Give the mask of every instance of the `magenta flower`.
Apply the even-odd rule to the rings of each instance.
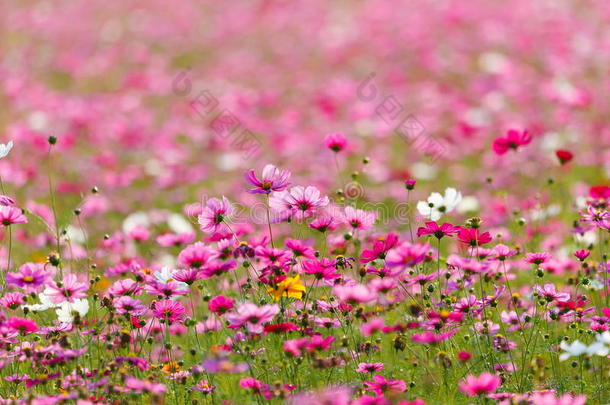
[[[186,308],[179,302],[171,300],[161,300],[156,303],[154,307],[153,312],[154,316],[159,319],[163,319],[170,323],[182,321],[185,317]]]
[[[465,380],[462,380],[459,384],[459,389],[465,394],[473,397],[488,394],[495,392],[502,382],[500,377],[487,372],[484,372],[478,376],[471,375],[467,376]]]
[[[381,237],[377,239],[374,243],[372,250],[363,250],[361,257],[360,262],[364,263],[368,263],[374,260],[378,259],[382,259],[386,258],[386,253],[397,245],[399,240],[398,235],[394,233],[390,233],[385,237]]]
[[[220,316],[221,315],[233,309],[234,305],[234,300],[224,296],[220,295],[211,299],[208,303],[208,309],[212,312]]]
[[[485,232],[481,234],[478,229],[461,227],[458,227],[459,231],[457,237],[462,243],[471,247],[475,247],[484,245],[492,241],[492,238],[489,232]]]
[[[324,140],[324,145],[328,148],[335,152],[339,152],[344,149],[347,145],[347,138],[341,133],[333,133],[327,135]]]
[[[456,227],[451,224],[446,222],[439,226],[436,222],[430,221],[425,223],[425,227],[418,228],[417,232],[417,236],[420,237],[424,235],[434,235],[437,239],[441,239],[446,236],[451,236],[459,232],[460,228]]]
[[[0,205],[0,224],[5,227],[8,226],[19,223],[28,223],[27,218],[23,214],[22,210],[14,206]]]
[[[17,273],[6,273],[6,281],[8,285],[14,286],[22,289],[27,293],[38,292],[48,279],[50,274],[45,271],[43,264],[37,263],[25,263],[20,266]]]
[[[574,255],[575,257],[582,262],[588,258],[590,254],[590,251],[583,249],[580,250],[576,251],[575,250]]]
[[[376,375],[372,377],[374,381],[364,381],[364,389],[373,392],[377,395],[381,396],[385,394],[396,394],[404,392],[407,389],[406,384],[403,380],[389,380],[384,377],[380,375]]]
[[[201,231],[212,234],[218,232],[222,227],[223,222],[232,214],[233,210],[232,206],[226,197],[223,196],[221,200],[214,198],[210,198],[202,212],[198,217],[198,221]]]
[[[500,137],[494,140],[493,145],[493,149],[495,153],[499,155],[503,155],[511,149],[516,150],[521,146],[524,146],[528,144],[532,141],[532,137],[527,130],[520,132],[514,129],[510,129],[507,133],[505,137]]]
[[[251,303],[247,302],[239,305],[234,313],[228,313],[225,318],[232,324],[231,327],[234,328],[245,326],[247,331],[254,334],[261,334],[264,330],[263,324],[269,322],[278,314],[280,310],[279,306],[275,304],[269,305],[264,305],[259,307]]]
[[[24,334],[35,332],[38,330],[38,326],[35,321],[27,319],[16,317],[12,317],[7,321],[7,326],[12,329],[19,333]]]
[[[53,303],[58,304],[66,301],[72,303],[77,299],[86,297],[86,292],[88,289],[88,285],[83,282],[79,282],[76,275],[72,274],[67,274],[62,282],[54,282],[49,285],[48,292],[47,294]]]
[[[268,163],[263,169],[260,180],[255,174],[254,170],[252,169],[245,173],[245,180],[256,188],[247,190],[250,193],[268,194],[274,191],[280,191],[285,190],[290,183],[288,181],[291,175],[291,173],[287,170],[282,170]]]
[[[288,194],[284,196],[284,201],[290,206],[293,212],[298,219],[302,219],[310,217],[315,213],[318,208],[323,207],[329,204],[329,200],[327,196],[322,196],[319,190],[313,186],[304,187],[300,186],[295,186],[289,190]]]

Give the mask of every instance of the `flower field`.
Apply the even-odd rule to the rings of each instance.
[[[0,404],[155,404],[418,405],[429,404],[579,405],[610,403],[610,76],[610,2],[577,0],[454,1],[242,0],[231,2],[25,0],[0,3]]]

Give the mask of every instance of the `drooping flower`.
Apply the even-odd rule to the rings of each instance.
[[[291,174],[288,170],[282,170],[268,163],[263,169],[260,180],[256,175],[253,169],[251,169],[245,173],[245,180],[256,188],[246,190],[250,193],[268,194],[274,191],[283,191],[288,187]]]

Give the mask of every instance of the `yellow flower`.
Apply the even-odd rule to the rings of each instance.
[[[296,275],[295,277],[288,277],[273,288],[270,288],[266,291],[274,297],[275,301],[279,301],[280,297],[284,296],[286,297],[300,299],[302,298],[302,294],[307,290],[300,280],[300,275]]]

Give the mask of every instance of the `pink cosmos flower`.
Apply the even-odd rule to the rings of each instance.
[[[27,319],[16,317],[12,317],[7,321],[7,326],[12,329],[19,333],[24,334],[35,332],[38,330],[38,326],[35,321]]]
[[[2,195],[0,195],[0,205],[7,206],[12,206],[16,204],[15,200],[12,198],[8,196]]]
[[[301,220],[313,216],[318,208],[326,206],[329,204],[329,200],[327,196],[322,196],[319,190],[313,186],[304,187],[300,186],[295,186],[289,190],[288,194],[284,196],[284,201],[290,206],[292,211],[296,218]]]
[[[500,261],[504,261],[508,258],[513,256],[517,254],[517,251],[511,249],[507,246],[502,244],[497,244],[492,250],[491,254],[493,258]]]
[[[372,301],[376,298],[376,293],[368,288],[366,285],[357,284],[352,286],[342,285],[336,286],[333,288],[333,292],[342,303],[357,304],[364,303]]]
[[[83,282],[79,282],[76,275],[72,274],[67,274],[64,278],[62,282],[54,282],[49,285],[48,292],[47,294],[53,303],[59,304],[65,301],[73,303],[76,299],[87,297],[85,292],[88,290],[88,285]]]
[[[356,372],[363,373],[370,373],[382,371],[384,367],[384,363],[359,363]]]
[[[245,180],[256,188],[247,190],[250,193],[268,194],[274,191],[280,191],[285,190],[290,183],[288,181],[291,175],[291,173],[287,170],[282,170],[268,163],[263,169],[261,179],[257,178],[253,169],[251,169],[245,173]]]
[[[424,261],[430,249],[430,245],[427,243],[423,244],[417,243],[413,244],[405,241],[397,247],[389,251],[386,258],[386,264],[391,267],[400,267],[405,268],[414,266]]]
[[[208,303],[208,309],[212,312],[220,316],[221,315],[233,309],[234,305],[234,300],[224,296],[220,295],[211,299]]]
[[[494,393],[501,384],[501,378],[486,371],[478,376],[470,375],[466,377],[466,379],[461,381],[459,385],[460,390],[467,395],[472,397]]]
[[[339,225],[337,221],[331,216],[327,215],[321,215],[313,220],[310,224],[309,227],[323,233],[337,229],[338,225]]]
[[[218,232],[222,227],[223,222],[230,217],[233,211],[233,208],[227,198],[223,196],[221,200],[214,198],[210,198],[202,212],[198,217],[198,221],[201,231],[212,234]]]
[[[584,395],[574,395],[569,393],[561,396],[557,396],[552,392],[536,392],[531,395],[530,400],[533,405],[585,405],[588,398]]]
[[[171,323],[180,321],[185,318],[186,308],[179,302],[171,300],[163,300],[156,302],[153,311],[154,316],[159,319],[163,319]]]
[[[14,286],[22,289],[27,293],[38,292],[49,278],[50,274],[44,270],[44,265],[40,263],[25,263],[20,266],[17,273],[6,273],[6,281],[8,285]]]
[[[528,263],[539,265],[544,263],[548,261],[551,257],[551,255],[545,252],[540,252],[538,253],[527,253],[525,257],[525,261]]]
[[[3,296],[0,300],[0,306],[11,309],[16,309],[25,303],[24,299],[24,295],[18,292],[10,292]]]
[[[347,206],[344,210],[342,217],[344,223],[349,226],[356,230],[366,230],[371,229],[377,217],[377,212],[366,211]]]
[[[259,307],[252,303],[246,302],[238,306],[235,312],[226,314],[226,319],[232,324],[231,327],[236,328],[243,326],[245,326],[247,331],[254,334],[261,334],[264,330],[263,324],[269,322],[279,313],[280,309],[277,304],[265,305]]]
[[[548,283],[541,287],[538,285],[534,285],[534,290],[541,296],[545,298],[549,302],[554,300],[560,302],[564,302],[570,299],[570,293],[563,293],[557,292],[554,284]]]
[[[286,238],[285,243],[286,247],[292,250],[294,257],[305,257],[311,259],[315,258],[314,252],[316,251],[310,246],[309,246],[302,241],[298,240],[299,239]]]
[[[424,235],[434,235],[437,239],[441,239],[446,236],[451,236],[459,232],[460,228],[456,227],[451,224],[446,222],[439,226],[437,222],[431,221],[425,223],[425,227],[418,228],[417,232],[417,236],[420,237]]]
[[[333,133],[327,135],[324,140],[324,145],[328,148],[335,152],[339,152],[344,149],[347,145],[347,138],[341,133]]]
[[[369,391],[373,391],[377,395],[381,396],[385,394],[396,394],[404,392],[407,389],[406,384],[403,380],[389,380],[384,377],[380,375],[376,375],[372,377],[374,381],[364,381],[364,389]]]
[[[582,262],[588,258],[590,254],[590,251],[583,249],[580,250],[576,251],[575,250],[574,255],[575,257]]]
[[[398,235],[392,232],[387,235],[388,236],[378,238],[374,243],[372,250],[363,250],[361,257],[360,262],[364,263],[368,263],[374,260],[379,259],[383,259],[386,257],[386,253],[397,245],[399,240]]]
[[[436,344],[448,339],[452,337],[457,333],[458,329],[454,329],[446,332],[435,333],[428,331],[423,332],[418,334],[414,334],[412,337],[412,341],[416,343],[425,344]]]
[[[309,260],[301,262],[303,273],[312,275],[319,280],[323,279],[328,281],[337,279],[342,276],[337,272],[336,267],[336,261],[327,258],[323,258],[319,260]]]
[[[122,296],[113,300],[113,304],[118,314],[127,314],[135,316],[139,316],[146,313],[146,306],[143,305],[140,300],[127,296]]]
[[[505,137],[500,137],[496,139],[493,143],[493,149],[495,153],[499,155],[503,155],[511,149],[515,150],[519,148],[520,146],[524,146],[528,144],[532,141],[532,137],[527,130],[520,132],[514,129],[510,129],[507,133]]]
[[[485,232],[481,234],[478,229],[459,227],[459,231],[457,237],[461,242],[469,246],[474,247],[481,246],[491,242],[492,238],[489,232]]]
[[[382,331],[385,326],[385,322],[384,318],[378,317],[362,324],[361,327],[361,332],[364,337],[370,336],[376,332]]]
[[[14,224],[21,223],[28,223],[27,218],[23,214],[22,210],[14,206],[0,205],[0,224],[6,227]]]

